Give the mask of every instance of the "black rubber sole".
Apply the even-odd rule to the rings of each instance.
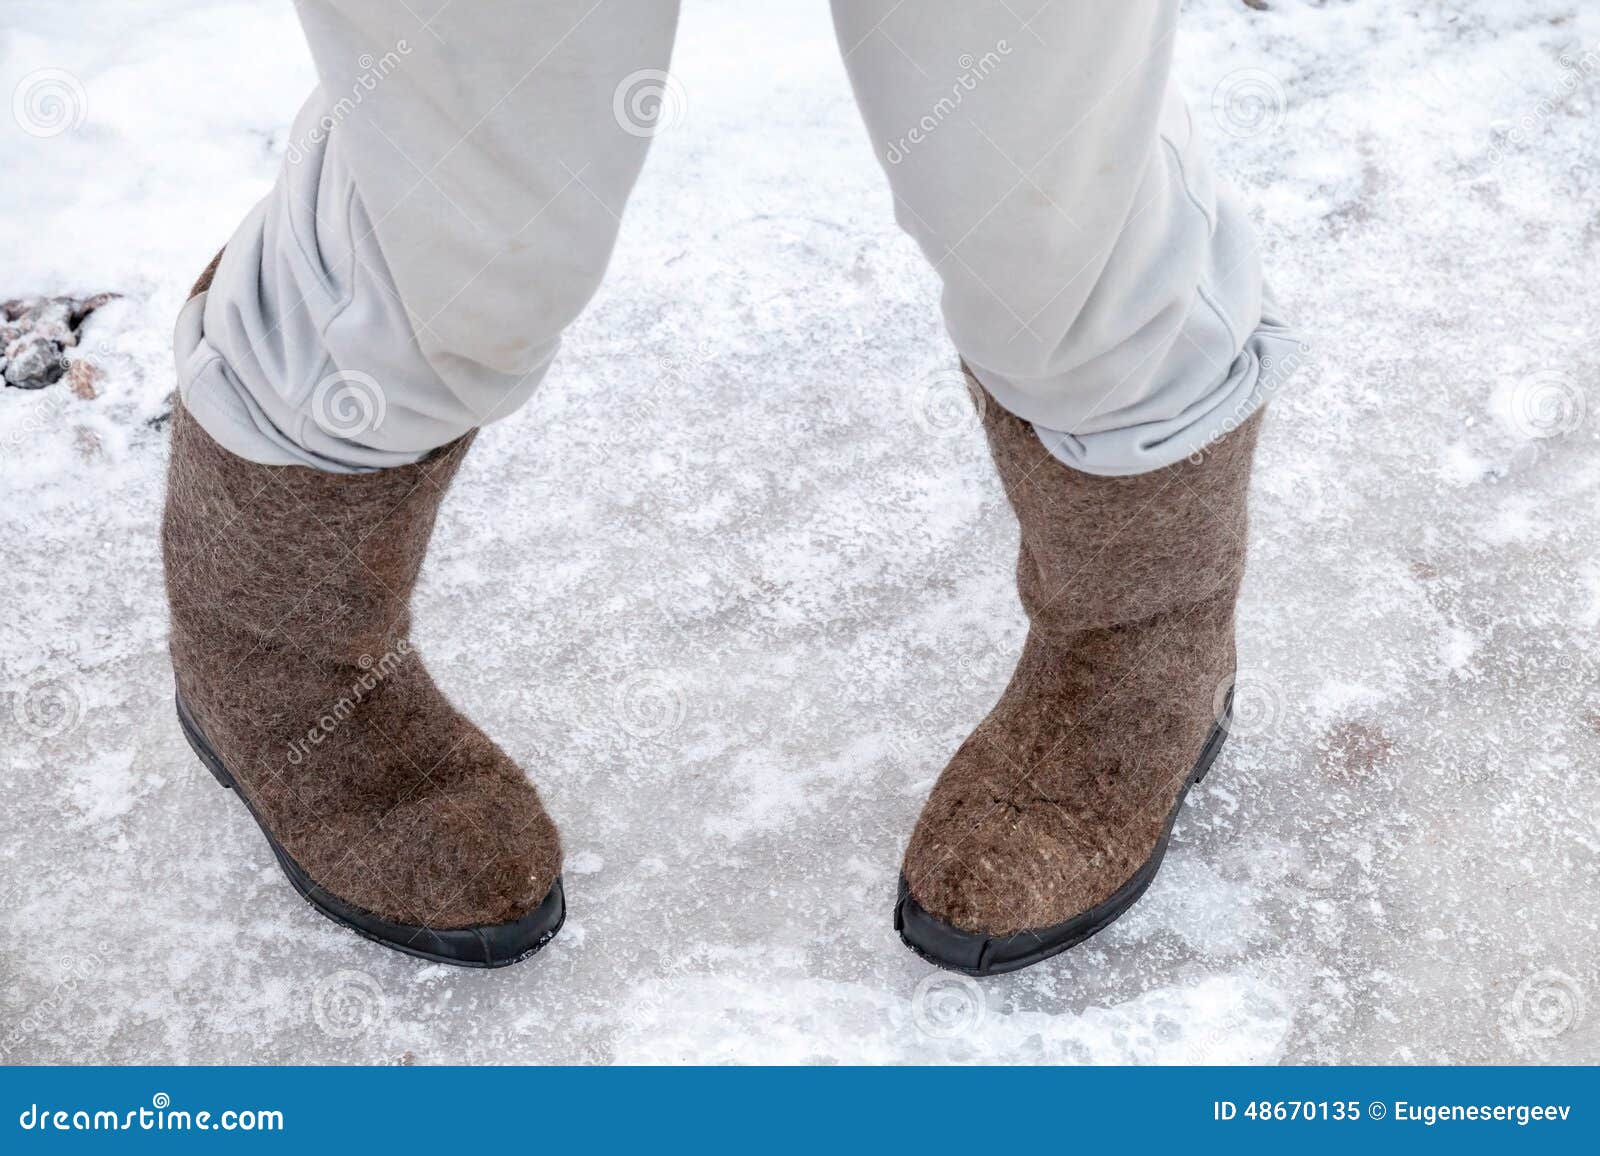
[[[894,926],[904,943],[920,957],[941,967],[977,978],[1013,972],[1058,955],[1095,935],[1131,908],[1150,886],[1165,855],[1175,823],[1191,787],[1203,780],[1225,743],[1231,711],[1231,694],[1224,708],[1223,721],[1214,727],[1167,817],[1161,837],[1152,855],[1107,900],[1061,923],[999,937],[964,930],[930,914],[912,897],[903,873],[899,880],[899,892],[894,914]]]
[[[562,880],[558,876],[546,897],[536,908],[515,922],[441,930],[392,922],[342,900],[319,886],[282,848],[206,738],[179,696],[176,702],[178,718],[186,739],[204,764],[222,786],[235,791],[263,832],[278,862],[296,891],[315,909],[334,922],[387,947],[429,961],[465,967],[496,968],[509,966],[533,956],[552,940],[563,924],[566,912]]]

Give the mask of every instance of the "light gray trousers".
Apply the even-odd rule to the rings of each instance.
[[[653,130],[675,114],[679,93],[666,75],[679,9],[676,0],[303,0],[298,7],[321,82],[295,122],[278,183],[234,233],[210,289],[183,309],[175,339],[181,393],[197,420],[226,448],[253,461],[347,471],[406,464],[474,427],[508,416],[528,399],[602,277]],[[1224,433],[1262,403],[1298,347],[1266,298],[1247,217],[1210,172],[1194,123],[1169,79],[1178,0],[833,0],[834,25],[871,141],[892,186],[898,219],[941,276],[943,317],[957,350],[982,384],[1067,464],[1098,474],[1132,474],[1171,464]]]

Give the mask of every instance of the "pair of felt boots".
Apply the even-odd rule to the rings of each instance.
[[[448,963],[497,968],[533,955],[558,932],[565,914],[559,834],[524,772],[441,694],[409,640],[409,603],[441,502],[472,441],[470,434],[415,465],[347,476],[254,464],[226,452],[177,406],[162,535],[179,715],[186,737],[221,784],[238,790],[300,894],[334,920],[401,951]],[[907,848],[893,921],[905,942],[930,961],[974,975],[1013,971],[1083,941],[1133,904],[1154,876],[1188,788],[1205,773],[1225,737],[1234,661],[1234,609],[1245,553],[1247,483],[1259,419],[1254,417],[1192,459],[1149,474],[1117,478],[1074,472],[1049,454],[1028,425],[978,393],[991,452],[1022,530],[1017,583],[1031,626],[1017,670],[999,702],[955,754],[928,799]]]

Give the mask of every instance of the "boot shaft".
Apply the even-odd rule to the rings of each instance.
[[[265,466],[240,459],[216,444],[180,404],[176,405],[161,539],[176,651],[189,639],[204,637],[208,648],[229,649],[292,645],[315,657],[343,663],[375,658],[409,632],[409,598],[424,559],[440,503],[471,442],[470,434],[414,466],[362,474],[328,474],[301,467]]]
[[[1033,627],[1053,639],[1142,620],[1210,600],[1231,604],[1237,594],[1246,558],[1248,477],[1262,417],[1259,411],[1224,438],[1183,462],[1145,474],[1122,477],[1093,476],[1070,468],[1052,456],[1028,423],[1006,411],[990,395],[976,394],[989,446],[1005,491],[1019,522],[1018,590]]]

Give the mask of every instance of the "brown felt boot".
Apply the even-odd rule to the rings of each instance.
[[[564,918],[558,835],[527,778],[505,753],[454,708],[434,684],[409,637],[409,603],[441,500],[470,444],[470,434],[415,465],[348,476],[250,463],[219,447],[179,403],[176,408],[162,537],[180,720],[190,743],[224,786],[237,787],[297,890],[323,913],[377,941],[438,962],[494,967],[525,959],[553,937]]]
[[[1101,477],[1075,471],[1051,456],[1029,425],[978,391],[991,452],[1021,528],[1017,586],[1031,626],[1017,670],[999,702],[952,758],[923,809],[906,854],[895,922],[907,944],[933,962],[975,975],[1013,971],[1065,950],[1107,925],[1136,901],[1155,875],[1188,788],[1203,776],[1223,743],[1235,665],[1234,610],[1245,556],[1247,487],[1260,414],[1194,458],[1157,471],[1130,477]]]

